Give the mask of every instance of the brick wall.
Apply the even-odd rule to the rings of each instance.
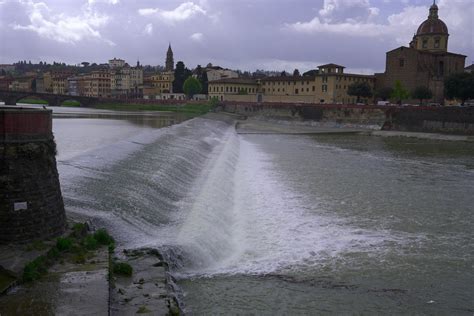
[[[51,131],[51,112],[33,113],[23,109],[9,110],[6,114],[3,108],[0,112],[0,169],[0,243],[22,242],[53,237],[62,233],[65,229],[66,221],[55,158],[56,148]]]

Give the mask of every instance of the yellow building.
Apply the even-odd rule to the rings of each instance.
[[[64,95],[68,94],[68,79],[67,81],[68,76],[60,75],[52,77],[51,83],[52,93],[55,94]]]
[[[268,77],[258,80],[238,78],[234,79],[225,79],[209,82],[208,94],[210,98],[216,98],[221,101],[273,102],[284,103],[315,103],[338,104],[352,104],[357,102],[357,96],[348,96],[347,92],[350,85],[359,82],[364,82],[368,84],[373,91],[375,80],[374,75],[365,75],[344,73],[344,67],[336,64],[320,65],[316,75],[312,76],[288,76]],[[371,100],[362,98],[360,102],[369,104]]]
[[[226,79],[222,79],[213,81],[209,81],[208,86],[208,92],[209,98],[215,98],[221,101],[230,101],[253,102],[260,102],[259,98],[261,98],[259,87],[259,83],[257,80],[240,78],[230,78]]]
[[[82,96],[97,97],[111,97],[111,85],[110,74],[108,70],[104,69],[105,70],[99,70],[93,71],[80,77],[77,83],[78,94]]]
[[[144,85],[143,86],[143,93],[144,97],[152,99],[159,98],[161,94],[169,93],[173,93],[173,88],[172,84],[174,80],[174,74],[171,70],[166,72],[164,72],[145,77],[143,80]]]
[[[115,66],[110,69],[111,91],[111,95],[114,97],[133,97],[131,98],[141,97],[143,92],[143,71],[142,67],[137,64],[137,67],[131,67],[126,63],[121,67]]]

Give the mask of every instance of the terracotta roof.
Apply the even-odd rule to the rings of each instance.
[[[314,80],[314,77],[312,76],[275,76],[271,77],[266,77],[261,79],[261,81],[305,81]]]
[[[328,63],[330,64],[327,64],[323,65],[317,67],[319,68],[347,68],[341,65],[339,65],[332,63]]]
[[[209,84],[218,84],[222,83],[241,84],[256,85],[257,83],[257,81],[253,79],[239,78],[225,78],[223,79],[216,80],[212,81],[209,81]]]
[[[440,19],[437,19],[429,18],[423,22],[419,27],[417,31],[416,35],[420,35],[439,34],[448,34],[448,29],[445,23]]]

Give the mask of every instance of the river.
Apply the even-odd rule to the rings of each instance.
[[[95,222],[105,226],[117,237],[119,248],[156,247],[167,255],[182,291],[186,313],[200,315],[218,314],[291,315],[340,314],[472,314],[474,310],[473,230],[474,216],[474,143],[350,135],[240,135],[235,132],[232,119],[217,115],[194,119],[171,125],[182,120],[172,115],[135,114],[125,115],[107,111],[55,109],[53,128],[58,147],[57,162],[66,209],[70,217],[92,217]]]

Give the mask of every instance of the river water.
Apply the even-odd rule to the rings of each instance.
[[[87,216],[110,229],[124,248],[152,246],[167,254],[182,290],[186,312],[198,315],[221,314],[290,315],[339,314],[474,314],[473,228],[474,214],[474,143],[346,135],[237,135],[232,119],[214,115],[164,127],[182,120],[172,115],[120,115],[83,110],[82,114],[61,115],[62,109],[56,111],[53,127],[58,147],[58,167],[65,204],[70,216]]]

